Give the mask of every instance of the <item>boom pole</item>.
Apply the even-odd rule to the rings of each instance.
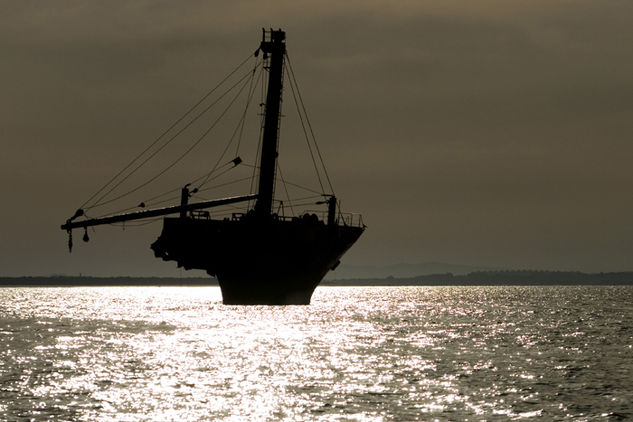
[[[182,205],[146,210],[115,215],[106,217],[90,219],[79,221],[72,221],[72,219],[67,220],[67,222],[61,226],[62,230],[70,231],[75,228],[85,228],[93,226],[122,222],[142,219],[160,216],[177,213],[181,213],[181,217],[185,213],[189,211],[214,207],[257,199],[257,194],[250,195],[231,197]]]

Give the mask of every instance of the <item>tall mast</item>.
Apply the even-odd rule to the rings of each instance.
[[[268,31],[264,31],[260,49],[264,54],[265,59],[269,56],[269,73],[268,88],[265,109],[265,117],[260,166],[258,198],[255,207],[256,213],[260,216],[267,216],[271,214],[274,188],[280,119],[280,110],[283,79],[283,67],[285,51],[285,31],[272,29]]]

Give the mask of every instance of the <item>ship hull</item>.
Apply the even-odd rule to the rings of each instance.
[[[341,257],[355,242],[364,231],[363,227],[327,225],[313,216],[288,220],[249,218],[226,220],[179,218],[165,218],[162,234],[151,246],[156,256],[166,260],[172,260],[185,269],[202,269],[219,280],[224,304],[267,305],[309,304],[313,292],[327,272],[337,266]]]

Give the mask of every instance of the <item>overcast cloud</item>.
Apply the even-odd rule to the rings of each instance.
[[[0,275],[44,274],[145,275],[175,275],[174,265],[154,259],[149,245],[159,233],[160,224],[132,231],[100,227],[90,243],[67,254],[65,234],[57,228],[81,203],[203,93],[258,47],[262,26],[286,29],[289,54],[338,195],[346,211],[361,211],[369,228],[343,261],[356,265],[435,261],[505,268],[568,269],[590,271],[632,270],[633,244],[633,145],[633,25],[633,3],[627,0],[575,1],[465,1],[351,2],[65,1],[0,1],[0,48],[4,55],[0,69],[0,120],[1,124],[0,189],[4,205],[0,210]],[[289,146],[283,160],[292,170],[296,150]]]

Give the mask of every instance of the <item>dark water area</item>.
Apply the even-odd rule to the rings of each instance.
[[[218,287],[94,287],[72,288],[0,288],[0,420],[380,420],[622,420],[633,419],[633,286],[475,286],[471,287],[318,287],[310,306],[223,306]]]

